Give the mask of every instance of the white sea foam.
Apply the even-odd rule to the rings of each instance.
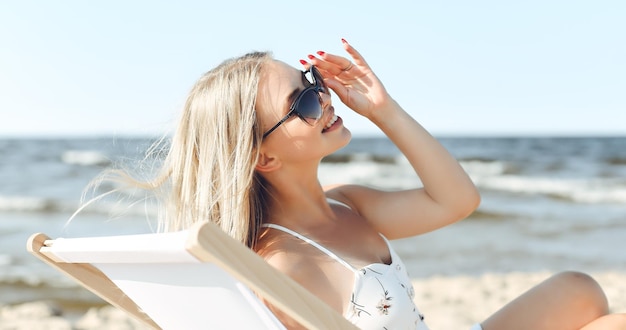
[[[107,165],[112,162],[103,154],[99,152],[95,151],[67,150],[62,155],[62,161],[67,164],[75,165],[90,166],[98,166]]]
[[[20,196],[0,196],[0,212],[35,212],[49,210],[52,206],[52,202],[45,198],[34,197]]]
[[[90,205],[80,212],[83,213],[107,215],[112,218],[123,217],[143,217],[156,218],[158,211],[155,204],[149,201],[143,200],[137,200],[133,201],[128,199],[122,199],[115,201],[99,201]]]
[[[505,162],[497,161],[486,162],[482,161],[463,161],[459,163],[470,176],[476,176],[499,175],[504,173],[507,169],[507,165]]]
[[[358,161],[360,162],[340,163],[322,163],[320,167],[319,175],[322,185],[339,183],[348,184],[361,184],[376,187],[383,189],[407,189],[422,186],[421,182],[408,163],[392,164],[382,164],[369,161]]]
[[[585,203],[626,203],[626,184],[613,179],[608,179],[566,178],[534,177],[515,175],[499,175],[497,176],[474,176],[473,179],[475,183],[479,188],[524,194],[539,194]]]
[[[626,187],[622,186],[606,187],[598,187],[594,185],[591,189],[586,190],[574,191],[572,194],[573,199],[576,201],[590,203],[611,203],[626,204]]]
[[[626,203],[626,182],[620,179],[610,178],[571,178],[517,175],[507,174],[508,166],[506,162],[498,161],[489,162],[477,161],[469,161],[461,163],[479,189],[526,195],[542,195],[554,198],[589,204],[616,203]],[[422,185],[420,180],[408,162],[398,158],[395,164],[381,164],[366,160],[343,163],[323,163],[320,167],[320,179],[323,184],[343,183],[350,184],[362,184],[387,189],[408,189],[418,187]]]
[[[6,266],[11,264],[13,259],[11,255],[5,254],[0,254],[0,266]]]

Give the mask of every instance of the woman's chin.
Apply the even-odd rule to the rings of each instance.
[[[342,134],[341,135],[341,143],[338,148],[339,149],[344,147],[351,141],[352,135],[350,130],[344,126],[342,126],[336,133]]]

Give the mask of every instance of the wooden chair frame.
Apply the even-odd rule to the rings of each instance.
[[[214,224],[204,222],[197,224],[188,230],[185,246],[186,251],[202,262],[213,263],[242,283],[264,300],[304,326],[309,329],[356,329],[356,327],[318,298],[289,277],[275,269],[259,256],[248,248],[230,237]],[[77,263],[67,262],[55,255],[51,247],[56,242],[44,234],[40,233],[31,235],[26,249],[40,259],[76,281],[80,284],[112,305],[126,312],[149,327],[160,329],[159,325],[148,315],[99,269],[90,263]]]

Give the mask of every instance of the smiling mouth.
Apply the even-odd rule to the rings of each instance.
[[[337,121],[338,117],[336,114],[333,114],[333,115],[328,123],[326,124],[324,130],[323,128],[323,132],[330,128],[333,124]]]

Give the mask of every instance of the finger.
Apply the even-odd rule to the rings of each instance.
[[[321,66],[316,65],[316,67],[323,77],[326,83],[327,79],[332,79],[344,85],[348,83],[345,77],[341,76],[341,72],[342,74],[344,72],[339,69],[336,69],[336,66],[333,66],[330,71],[326,69],[319,67]]]
[[[349,90],[344,84],[340,82],[335,79],[330,78],[326,78],[325,81],[326,85],[337,95],[341,102],[347,105],[349,104]]]
[[[345,51],[350,55],[351,59],[342,56],[331,54],[321,51],[316,52],[319,58],[312,55],[308,56],[310,60],[315,61],[313,64],[320,68],[322,68],[333,75],[337,76],[352,69],[355,65],[362,72],[371,70],[363,57],[357,50],[344,39],[341,39]],[[329,64],[331,65],[324,65]]]
[[[320,57],[321,60],[325,61],[334,65],[339,68],[347,68],[352,62],[348,59],[342,56],[334,55],[335,54],[326,53],[322,51],[318,51],[317,53]]]
[[[309,64],[306,60],[300,59],[299,61],[301,65],[306,69],[304,70],[308,70],[310,68],[311,64]]]
[[[342,39],[342,43],[345,51],[349,54],[352,59],[357,66],[370,69],[366,61],[356,49],[344,39]]]
[[[342,73],[344,68],[348,67],[351,63],[349,60],[343,57],[331,54],[326,53],[322,51],[317,52],[318,57],[309,54],[308,57],[312,64],[316,66],[318,70],[327,72],[329,76],[337,76]]]

